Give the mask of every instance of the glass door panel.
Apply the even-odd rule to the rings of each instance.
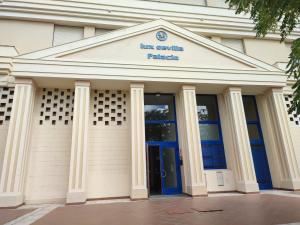
[[[176,194],[181,192],[180,187],[181,187],[180,182],[180,168],[179,157],[178,148],[169,146],[162,146],[161,149],[161,168],[162,188],[162,193],[165,194]]]

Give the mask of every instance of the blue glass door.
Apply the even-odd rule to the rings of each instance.
[[[272,182],[267,156],[265,147],[261,128],[255,98],[254,96],[243,96],[243,100],[248,130],[251,147],[252,154],[254,166],[256,174],[256,177],[260,190],[268,189],[272,189]]]
[[[145,94],[145,125],[146,143],[148,147],[148,153],[147,151],[149,168],[148,177],[148,185],[150,189],[150,194],[162,194],[166,195],[177,194],[182,192],[181,184],[179,151],[178,144],[177,125],[176,121],[175,100],[174,95],[170,94]]]
[[[181,187],[180,170],[180,166],[179,151],[178,147],[173,144],[161,144],[160,148],[161,174],[162,194],[168,195],[177,194],[181,193]]]

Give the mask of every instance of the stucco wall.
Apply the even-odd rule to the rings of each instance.
[[[50,23],[37,22],[10,20],[0,19],[0,45],[6,45],[15,46],[19,53],[22,54],[42,49],[47,48],[52,46],[53,35],[54,25]]]
[[[248,55],[273,65],[274,63],[279,62],[287,62],[290,51],[290,45],[283,43],[278,42],[280,41],[270,40],[248,39],[244,39],[244,45],[247,56]]]
[[[69,174],[70,151],[71,149],[72,125],[71,117],[72,115],[72,107],[73,95],[72,91],[62,90],[46,89],[44,90],[38,90],[35,104],[32,129],[31,141],[29,151],[28,166],[28,170],[26,182],[25,199],[26,203],[61,202],[65,201],[67,191]],[[63,107],[63,111],[59,112],[61,107]],[[51,95],[47,95],[50,90]],[[50,107],[50,111],[48,111],[47,107]],[[58,104],[55,108],[54,104]],[[65,124],[67,120],[69,124]],[[53,121],[56,121],[54,126]],[[62,91],[65,93],[62,95]]]
[[[89,199],[100,198],[129,196],[130,186],[130,134],[128,118],[128,111],[129,97],[127,92],[109,91],[92,90],[91,98],[90,119],[88,154],[87,196]]]

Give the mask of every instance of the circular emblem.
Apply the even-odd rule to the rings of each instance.
[[[158,31],[156,34],[156,38],[160,41],[166,41],[168,37],[166,32],[162,31]]]

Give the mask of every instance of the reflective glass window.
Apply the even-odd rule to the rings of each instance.
[[[144,100],[145,116],[145,120],[175,120],[174,95],[164,95],[146,94]]]
[[[249,121],[256,121],[258,120],[257,116],[256,105],[255,98],[251,96],[243,96],[243,103],[245,112],[246,120]]]
[[[216,97],[212,95],[198,95],[197,98],[197,110],[199,121],[204,121],[211,120],[213,121],[218,120],[218,109],[216,99]]]

